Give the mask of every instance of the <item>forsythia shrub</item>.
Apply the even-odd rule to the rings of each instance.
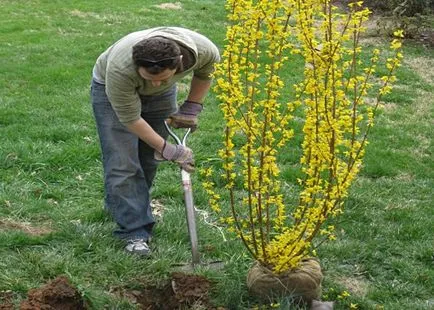
[[[252,256],[263,265],[278,273],[297,267],[301,259],[315,254],[313,240],[320,237],[334,239],[334,226],[326,223],[327,219],[335,217],[342,213],[342,205],[351,184],[359,171],[369,132],[374,123],[374,117],[382,96],[390,92],[392,83],[397,79],[392,74],[400,64],[401,32],[396,32],[397,37],[391,44],[393,55],[386,60],[387,75],[375,76],[380,57],[380,50],[374,50],[368,62],[363,62],[362,49],[359,44],[360,35],[364,30],[363,24],[369,17],[369,10],[362,7],[362,2],[350,3],[348,13],[339,13],[330,1],[310,0],[227,0],[228,17],[230,24],[227,29],[225,50],[215,72],[216,89],[226,123],[224,146],[219,152],[223,165],[224,190],[218,189],[211,180],[203,183],[210,197],[211,207],[219,213],[226,203],[220,196],[224,194],[231,210],[231,216],[222,219],[238,235]],[[303,177],[298,180],[300,188],[298,205],[289,205],[283,191],[279,163],[279,154],[288,151],[288,143],[296,134],[303,135],[302,155],[299,161]],[[288,63],[297,60],[302,64],[303,81],[295,85],[287,85],[280,75]],[[295,132],[290,125],[297,112],[303,117],[303,132]],[[203,171],[209,178],[215,174],[209,167]],[[376,100],[370,100],[372,93],[376,93]]]

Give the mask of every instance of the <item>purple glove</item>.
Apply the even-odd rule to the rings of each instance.
[[[191,128],[193,132],[197,128],[198,120],[198,116],[200,112],[201,112],[203,108],[202,104],[195,102],[186,100],[179,108],[177,112],[173,114],[169,117],[170,121],[170,125],[175,128]]]
[[[193,152],[190,148],[180,145],[176,145],[169,143],[165,141],[163,147],[162,154],[155,152],[154,158],[160,160],[167,160],[175,162],[180,165],[182,169],[190,173],[194,172],[195,169],[194,166]]]

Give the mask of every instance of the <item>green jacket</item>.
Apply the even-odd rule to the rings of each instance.
[[[127,123],[139,119],[141,111],[141,103],[139,95],[155,95],[160,94],[166,91],[178,81],[188,74],[193,73],[193,76],[202,79],[210,79],[214,69],[214,64],[220,60],[218,48],[206,37],[198,33],[184,28],[174,27],[159,27],[132,33],[122,38],[111,46],[99,56],[93,69],[93,77],[96,82],[106,85],[106,93],[119,119],[123,123]],[[182,46],[188,49],[194,56],[195,60],[193,66],[185,71],[175,74],[171,80],[158,87],[154,87],[147,81],[140,77],[132,60],[132,47],[141,40],[154,36],[161,36],[175,41]]]

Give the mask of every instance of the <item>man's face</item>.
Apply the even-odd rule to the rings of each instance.
[[[157,87],[167,82],[173,77],[176,72],[176,69],[166,69],[163,71],[157,74],[150,74],[145,68],[141,67],[137,70],[142,78],[151,82],[152,86]]]

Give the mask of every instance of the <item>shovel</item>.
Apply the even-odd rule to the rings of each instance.
[[[184,269],[190,269],[192,266],[192,270],[201,265],[213,266],[218,269],[222,267],[223,263],[220,261],[216,261],[206,264],[201,264],[200,259],[198,248],[198,242],[196,226],[195,211],[193,199],[192,186],[191,178],[189,173],[183,169],[181,169],[181,174],[182,184],[184,192],[184,196],[188,231],[190,240],[192,257],[192,264],[185,266],[185,264],[175,265]],[[184,135],[182,139],[176,135],[174,131],[172,131],[166,121],[165,126],[170,136],[175,140],[177,144],[186,147],[186,142],[187,138],[191,132],[191,128],[188,128]]]
[[[182,184],[184,192],[185,205],[188,231],[190,239],[192,258],[192,266],[194,267],[200,264],[200,259],[198,249],[198,242],[196,226],[195,214],[193,198],[191,178],[189,173],[183,169],[181,169],[181,174]],[[178,145],[186,146],[186,142],[187,138],[191,132],[191,128],[188,128],[183,137],[182,140],[172,131],[165,121],[165,126],[170,136],[175,140]]]

